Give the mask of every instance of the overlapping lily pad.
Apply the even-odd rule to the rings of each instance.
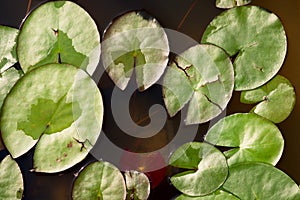
[[[21,28],[18,40],[17,54],[23,71],[26,72],[34,68],[45,64],[56,63],[61,63],[70,64],[86,70],[89,74],[93,73],[99,61],[100,55],[100,36],[95,23],[93,20],[85,10],[76,4],[70,1],[55,1],[51,2],[48,2],[40,6],[31,13],[26,19]]]
[[[222,190],[219,190],[211,194],[204,196],[193,197],[189,196],[183,194],[176,198],[176,200],[238,200],[240,199],[231,194]]]
[[[147,200],[150,193],[150,183],[148,177],[143,173],[136,171],[131,171],[133,170],[129,171],[126,171],[124,175],[125,175],[126,186],[127,190],[127,199],[130,200]]]
[[[242,6],[250,3],[252,1],[250,0],[216,0],[216,7],[221,8],[232,8],[238,6]]]
[[[235,80],[235,90],[248,90],[256,88],[262,85],[271,79],[279,70],[283,64],[287,49],[287,41],[283,25],[276,15],[256,6],[241,6],[225,11],[218,16],[209,24],[202,37],[202,42],[214,44],[224,49],[230,56],[234,58]]]

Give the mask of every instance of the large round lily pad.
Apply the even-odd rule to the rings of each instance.
[[[203,196],[194,197],[188,196],[183,194],[176,198],[176,200],[238,200],[240,199],[231,194],[222,190],[219,190],[211,194]]]
[[[105,200],[125,200],[126,196],[126,191],[125,182],[121,173],[115,166],[107,162],[99,161],[100,162],[95,162],[89,165],[80,172],[74,183],[72,194],[73,200],[86,200],[90,199]]]
[[[147,200],[149,196],[150,192],[150,183],[148,178],[144,173],[132,170],[130,171],[126,171],[124,174],[126,183],[127,193],[127,199],[132,200]]]
[[[104,66],[109,75],[116,85],[123,90],[125,89],[135,69],[135,72],[137,83],[140,90],[145,90],[158,81],[167,66],[169,51],[169,46],[167,36],[164,30],[157,21],[157,20],[144,11],[132,11],[120,16],[113,21],[107,29],[104,34],[102,46],[102,57]]]
[[[235,81],[235,90],[248,90],[256,88],[262,85],[268,81],[278,72],[282,65],[287,51],[287,40],[283,26],[279,19],[276,15],[256,6],[241,6],[225,11],[218,16],[209,24],[202,37],[202,42],[214,44],[222,48],[232,57],[234,57]]]
[[[164,101],[167,109],[170,116],[174,116],[177,112],[183,108],[185,104],[189,102],[189,105],[186,120],[186,124],[194,124],[207,122],[221,113],[226,107],[232,95],[234,84],[233,75],[233,67],[229,58],[223,50],[213,45],[196,45],[187,50],[180,55],[176,57],[172,63],[168,68],[164,77],[163,86]]]
[[[20,64],[24,72],[26,72],[34,68],[45,64],[56,63],[61,63],[70,64],[86,70],[90,74],[92,74],[97,66],[100,56],[100,36],[95,23],[93,20],[85,10],[76,4],[70,1],[54,1],[52,2],[48,2],[40,6],[31,13],[26,19],[21,28],[18,40],[17,52]]]
[[[252,1],[250,0],[216,0],[216,7],[221,8],[232,8],[238,6],[242,6],[250,3]]]
[[[230,147],[231,149],[224,152],[224,153],[228,160],[227,161],[229,165],[236,163],[244,162],[249,161],[256,161],[269,163],[275,165],[279,160],[283,152],[284,145],[284,141],[280,131],[273,123],[255,114],[249,113],[238,113],[226,117],[217,122],[214,126],[210,129],[205,137],[205,141],[218,146]]]
[[[55,172],[67,169],[84,159],[95,143],[100,133],[102,124],[103,112],[102,98],[97,86],[91,78],[82,70],[70,65],[58,64],[52,64],[39,67],[24,75],[13,87],[3,103],[1,119],[1,130],[3,141],[8,150],[14,158],[21,156],[37,144],[34,154],[34,170],[41,172]]]

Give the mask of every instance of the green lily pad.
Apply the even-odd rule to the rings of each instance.
[[[183,194],[176,198],[176,200],[238,200],[240,199],[231,194],[222,190],[219,190],[211,194],[204,196],[193,197],[189,196]]]
[[[146,12],[142,11],[132,11],[120,16],[113,21],[107,29],[104,34],[102,45],[102,53],[103,63],[106,70],[111,78],[118,87],[123,90],[126,88],[134,69],[135,72],[137,83],[140,90],[145,90],[158,81],[167,66],[169,51],[169,46],[167,36],[164,30],[158,22]]]
[[[171,183],[180,191],[185,194],[189,196],[202,196],[207,195],[215,191],[222,186],[226,179],[228,174],[228,169],[225,156],[216,148],[214,146],[204,143],[194,142],[190,142],[192,143],[187,143],[178,148],[171,156],[169,161],[169,165],[179,168],[185,169],[189,170],[177,174],[171,177]]]
[[[235,71],[235,91],[248,90],[256,88],[262,85],[271,79],[280,69],[284,61],[287,50],[287,40],[283,25],[276,15],[256,6],[242,6],[225,11],[215,18],[208,26],[203,35],[202,40],[203,43],[207,43],[214,44],[224,49],[230,56],[235,58],[233,63]]]
[[[207,122],[221,113],[226,107],[232,95],[234,84],[233,75],[234,77],[233,67],[226,53],[221,49],[213,45],[197,45],[187,50],[175,58],[175,59],[168,68],[164,77],[163,84],[164,101],[169,114],[172,117],[186,105],[190,100],[186,120],[186,124],[194,124]]]
[[[260,199],[265,200],[296,200],[300,199],[300,191],[296,183],[287,175],[283,172],[276,168],[271,165],[263,163],[241,163],[229,167],[229,174],[230,174],[223,187],[225,190],[229,191],[237,196],[241,199],[246,200]]]
[[[295,105],[296,99],[296,95],[293,87],[289,80],[282,76],[278,75],[266,84],[260,87],[253,90],[247,91],[243,91],[241,94],[241,99],[240,99],[242,103],[252,104],[259,103],[251,111],[261,116],[270,120],[275,123],[279,123],[285,120],[289,116],[293,109]]]
[[[7,156],[1,161],[0,166],[0,199],[7,200],[5,199],[13,200],[22,199],[23,195],[24,187],[22,174],[18,165],[10,156]]]
[[[228,165],[231,165],[237,163],[249,161],[256,161],[269,163],[275,165],[279,160],[283,152],[284,145],[284,141],[280,131],[273,123],[255,114],[249,113],[238,113],[226,117],[217,122],[214,126],[210,129],[205,137],[205,141],[218,146],[230,147],[231,149],[224,152],[224,153],[227,158]]]
[[[100,36],[95,23],[93,20],[85,10],[76,4],[70,1],[54,1],[43,4],[33,11],[26,19],[21,28],[18,40],[17,52],[20,64],[24,72],[28,71],[39,66],[52,63],[61,63],[70,64],[86,70],[90,74],[92,74],[97,66],[100,56]]]
[[[3,103],[1,119],[1,129],[3,141],[8,150],[14,158],[21,156],[28,151],[35,145],[34,160],[34,167],[35,171],[52,173],[67,169],[84,159],[95,143],[101,131],[103,112],[102,98],[97,86],[91,78],[82,70],[70,65],[58,64],[50,64],[45,66],[39,67],[25,74],[13,87]]]
[[[107,162],[99,161],[100,162],[95,162],[89,165],[80,172],[74,183],[72,194],[73,200],[85,200],[89,199],[108,200],[116,199],[121,200],[125,200],[126,196],[126,189],[125,182],[121,173],[115,166]]]
[[[147,200],[150,193],[150,183],[148,177],[143,173],[136,171],[130,170],[132,171],[126,171],[124,175],[125,175],[126,186],[127,190],[127,199],[130,200]]]
[[[252,0],[216,0],[216,7],[221,8],[233,8],[233,7],[246,5],[252,2],[250,1]]]
[[[18,61],[16,51],[16,42],[19,31],[18,29],[13,28],[5,26],[1,26],[0,24],[0,73],[2,73],[13,65]]]

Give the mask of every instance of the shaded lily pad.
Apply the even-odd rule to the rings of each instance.
[[[175,58],[175,59],[168,68],[164,77],[163,86],[164,101],[167,109],[170,116],[174,116],[177,112],[183,108],[185,104],[189,102],[189,105],[186,120],[186,124],[194,124],[207,122],[221,113],[226,107],[232,95],[234,85],[233,74],[233,66],[225,52],[221,49],[213,45],[197,45],[187,50]]]
[[[5,26],[1,26],[0,24],[0,73],[2,73],[13,65],[18,61],[16,53],[16,42],[19,31],[18,29],[13,28]]]
[[[287,41],[285,32],[282,24],[276,15],[256,6],[241,6],[225,11],[218,16],[209,24],[202,37],[202,42],[214,44],[224,49],[230,56],[235,58],[233,63],[235,71],[235,90],[248,90],[256,88],[262,85],[271,79],[278,72],[282,65],[287,51]]]
[[[241,6],[251,3],[251,0],[216,0],[216,7],[221,8],[232,8],[237,6]]]
[[[120,16],[113,21],[107,29],[104,34],[102,46],[102,55],[104,67],[113,81],[120,89],[124,90],[126,88],[134,69],[135,72],[137,83],[140,90],[145,90],[158,81],[167,66],[169,51],[169,46],[167,36],[164,30],[157,21],[157,20],[144,11],[132,11]]]
[[[2,108],[1,123],[1,129],[3,141],[8,150],[14,158],[21,156],[28,151],[35,145],[34,160],[34,167],[35,171],[44,172],[58,172],[69,168],[84,159],[95,143],[101,131],[103,112],[102,98],[97,86],[90,77],[83,71],[71,65],[55,64],[51,64],[45,66],[39,67],[24,75],[14,86],[5,100]]]
[[[229,176],[224,185],[224,189],[231,192],[237,196],[241,199],[246,200],[260,199],[277,200],[296,200],[300,199],[300,191],[296,183],[287,175],[283,172],[276,168],[268,164],[262,163],[241,163],[229,167]]]
[[[266,84],[260,87],[253,90],[247,91],[243,91],[241,94],[241,103],[253,104],[258,103],[251,111],[261,116],[270,120],[275,123],[279,123],[285,120],[289,116],[293,109],[296,101],[296,95],[294,89],[289,80],[282,76],[278,75]]]
[[[56,1],[43,4],[33,11],[26,19],[21,28],[18,40],[17,54],[18,54],[19,61],[24,72],[28,71],[39,66],[52,63],[61,63],[70,64],[86,70],[90,74],[92,74],[97,66],[100,56],[100,36],[95,23],[93,20],[85,10],[76,4],[70,1]]]
[[[284,145],[284,141],[280,131],[273,123],[255,114],[249,113],[238,113],[226,117],[217,122],[214,126],[210,129],[205,137],[205,141],[218,146],[230,147],[231,149],[224,152],[224,153],[228,160],[227,161],[229,165],[242,162],[249,161],[256,161],[269,163],[275,165],[279,160],[283,152]]]
[[[143,173],[136,171],[130,170],[132,171],[126,171],[124,175],[125,175],[126,186],[127,190],[127,199],[130,200],[147,200],[150,193],[150,183],[148,177]]]
[[[73,199],[76,200],[99,199],[97,200],[108,200],[112,199],[125,200],[126,196],[126,189],[125,182],[121,173],[115,166],[107,162],[99,161],[100,162],[95,162],[89,165],[80,172],[74,183],[72,194]]]
[[[0,199],[6,199],[13,200],[22,199],[23,195],[24,187],[22,174],[18,165],[10,156],[7,156],[1,161],[0,166]]]
[[[231,194],[222,190],[219,190],[211,194],[204,196],[193,197],[189,196],[183,194],[176,198],[176,200],[238,200],[240,199]]]
[[[186,169],[189,171],[182,172],[175,175],[170,178],[171,182],[178,190],[187,195],[192,196],[202,196],[207,195],[215,191],[222,186],[226,179],[228,174],[228,169],[225,156],[217,149],[211,145],[204,143],[194,142],[190,142],[192,143],[187,143],[178,148],[171,156],[169,161],[169,165],[179,168]]]

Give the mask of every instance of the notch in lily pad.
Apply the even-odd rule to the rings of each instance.
[[[124,173],[127,191],[127,200],[147,200],[149,196],[150,192],[150,183],[148,178],[144,173],[132,170],[131,171],[127,171]]]
[[[216,7],[226,9],[233,8],[233,7],[246,5],[252,2],[250,1],[252,0],[216,0]]]
[[[169,52],[169,45],[166,33],[157,20],[144,11],[131,11],[120,16],[113,20],[112,22],[106,30],[103,37],[102,48],[102,54],[103,64],[110,77],[116,85],[123,90],[127,87],[129,81],[134,71],[138,87],[141,91],[145,90],[158,81],[162,75],[167,65]]]

